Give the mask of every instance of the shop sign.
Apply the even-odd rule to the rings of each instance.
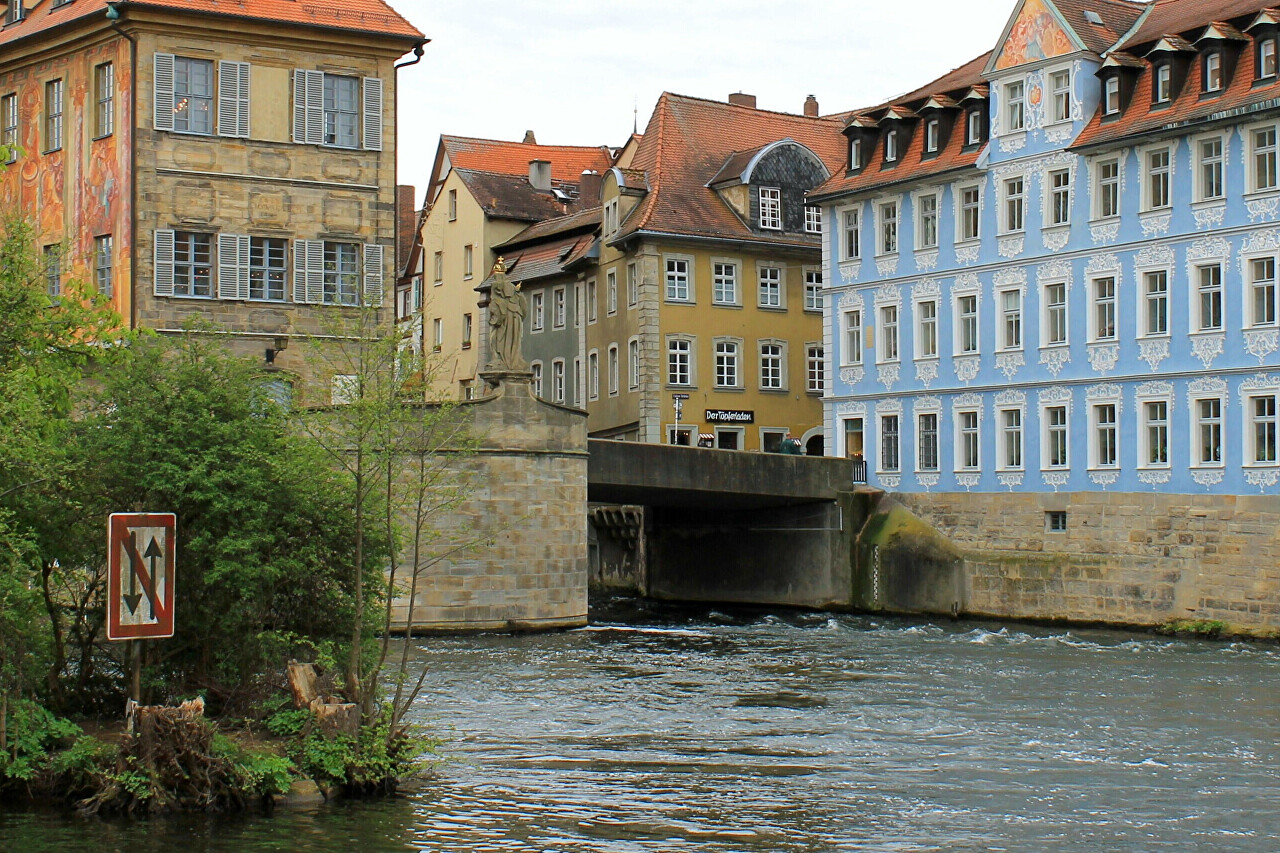
[[[754,411],[748,410],[737,410],[707,409],[705,415],[706,422],[711,423],[736,424],[754,424]]]

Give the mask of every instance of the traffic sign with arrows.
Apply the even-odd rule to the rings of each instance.
[[[174,632],[174,615],[173,611],[176,517],[173,513],[117,513],[110,515],[108,525],[107,636],[111,640],[172,637]]]

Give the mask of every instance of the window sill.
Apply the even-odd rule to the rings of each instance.
[[[918,363],[924,362],[925,363],[937,363],[941,360],[938,355],[918,355],[913,358],[913,362]]]
[[[1040,471],[1043,473],[1070,473],[1072,469],[1068,466],[1041,466]]]
[[[780,313],[784,313],[788,310],[786,306],[778,306],[757,304],[756,307],[760,310]]]
[[[720,393],[731,393],[735,394],[742,393],[746,391],[745,387],[739,386],[728,386],[714,385],[712,391]]]
[[[1168,464],[1157,464],[1153,465],[1141,465],[1137,466],[1137,471],[1168,471],[1172,470],[1172,466]]]
[[[1225,334],[1225,327],[1219,327],[1217,328],[1207,328],[1191,330],[1186,333],[1191,337],[1212,336],[1220,336]]]
[[[1041,229],[1043,234],[1065,233],[1070,231],[1071,225],[1071,221],[1058,223],[1045,223]]]
[[[757,390],[761,393],[784,395],[789,393],[789,388],[784,388],[761,387]]]
[[[687,305],[694,305],[696,304],[695,300],[666,297],[663,301],[668,304]],[[595,322],[592,320],[588,322]]]
[[[968,248],[981,248],[981,238],[968,238],[966,239],[955,240],[954,247],[957,250]]]
[[[882,360],[878,359],[875,363],[877,367],[881,366],[894,365],[901,365],[901,358],[894,358],[896,359]]]
[[[1249,191],[1242,194],[1245,201],[1257,201],[1274,199],[1280,196],[1280,187]]]
[[[1090,473],[1110,473],[1119,472],[1121,469],[1119,465],[1091,465],[1086,470]]]
[[[1093,227],[1117,224],[1121,222],[1122,217],[1118,215],[1112,216],[1100,217],[1093,217],[1088,220],[1088,224]]]
[[[1188,467],[1192,470],[1207,470],[1211,471],[1218,470],[1218,471],[1225,470],[1225,464],[1220,462],[1215,463],[1194,463]]]
[[[1027,469],[1020,467],[1016,468],[1008,467],[998,467],[995,469],[997,474],[1025,474]]]
[[[1138,335],[1136,339],[1139,341],[1157,341],[1162,340],[1166,341],[1171,340],[1171,333],[1156,333],[1158,334]]]
[[[719,308],[742,309],[743,307],[741,303],[731,302],[716,302],[712,301],[711,306]]]
[[[1245,462],[1241,467],[1245,470],[1268,470],[1280,468],[1280,462]]]
[[[1070,351],[1070,342],[1065,341],[1038,345],[1039,352],[1054,351]]]
[[[1226,197],[1214,197],[1216,198],[1204,199],[1193,202],[1190,207],[1194,211],[1200,211],[1226,207]]]
[[[1150,219],[1171,214],[1172,210],[1172,204],[1160,207],[1144,209],[1139,211],[1139,216],[1140,220],[1145,219]]]

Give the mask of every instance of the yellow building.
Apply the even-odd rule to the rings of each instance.
[[[221,4],[210,0],[171,0],[154,4],[110,3],[105,0],[7,0],[0,40],[0,141],[17,150],[12,162],[0,174],[0,203],[33,219],[43,251],[48,288],[55,297],[69,276],[92,283],[134,327],[176,334],[194,317],[213,321],[232,350],[261,358],[284,378],[308,378],[303,347],[287,348],[289,336],[322,331],[327,308],[381,303],[384,283],[392,280],[395,250],[396,60],[413,49],[420,57],[426,38],[381,0],[348,0],[339,6],[304,3]]]
[[[820,210],[805,203],[805,192],[825,181],[844,158],[839,120],[819,118],[815,100],[806,101],[804,116],[757,110],[753,96],[735,95],[726,103],[667,94],[662,95],[629,164],[607,170],[602,185],[602,246],[598,271],[585,282],[584,384],[592,436],[681,444],[709,443],[724,449],[773,450],[789,430],[811,454],[822,454],[822,398],[826,370],[823,338]]]

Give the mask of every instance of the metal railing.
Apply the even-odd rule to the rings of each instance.
[[[856,485],[863,485],[867,484],[867,478],[868,470],[866,461],[861,459],[856,459],[851,461],[853,466],[852,473],[852,482]]]

